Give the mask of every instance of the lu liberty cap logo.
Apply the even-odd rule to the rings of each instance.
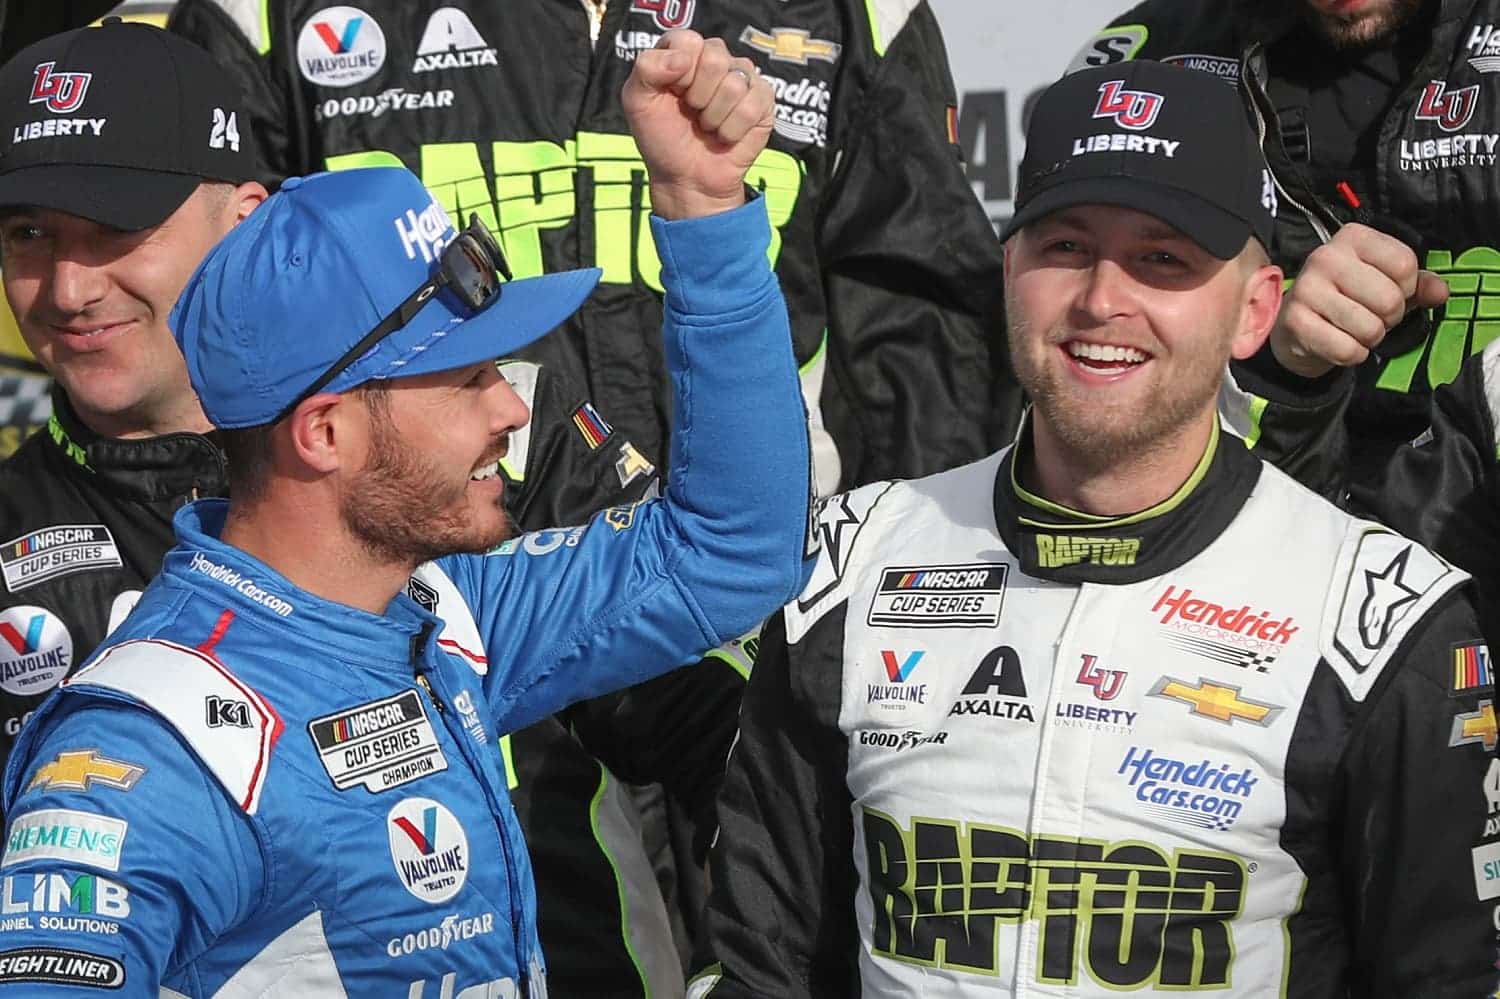
[[[34,69],[34,78],[29,103],[45,103],[49,111],[61,114],[76,111],[83,103],[92,77],[92,73],[69,72],[53,73],[55,62],[49,61],[37,65]]]
[[[1101,84],[1093,115],[1094,118],[1112,118],[1120,127],[1131,130],[1140,131],[1150,128],[1156,121],[1164,102],[1162,95],[1150,92],[1124,89],[1124,82],[1116,80]]]

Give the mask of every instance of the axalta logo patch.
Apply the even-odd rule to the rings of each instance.
[[[961,564],[923,567],[893,567],[883,569],[868,615],[868,623],[873,626],[927,627],[995,627],[999,621],[1008,569],[1006,564]]]
[[[1007,720],[1034,722],[1035,718],[1029,702],[1021,661],[1018,653],[1010,646],[1002,646],[992,650],[984,656],[948,712],[949,716],[980,715]]]
[[[1173,822],[1219,831],[1228,830],[1237,821],[1259,780],[1252,769],[1206,759],[1183,760],[1159,755],[1149,748],[1130,746],[1115,773],[1126,778],[1126,785],[1145,810]]]
[[[57,616],[45,608],[23,605],[9,608],[0,613],[0,690],[19,696],[34,696],[42,694],[56,686],[67,674],[73,662],[73,641],[67,628]]]
[[[13,820],[8,831],[4,855],[0,867],[8,867],[28,860],[53,859],[118,872],[123,845],[129,828],[126,821],[102,815],[66,809],[44,809],[23,814]]]
[[[304,78],[317,85],[332,87],[350,86],[371,78],[384,66],[387,48],[385,36],[378,23],[363,10],[350,6],[333,6],[320,11],[304,24],[298,37],[297,56],[299,68]]]
[[[466,13],[458,7],[440,7],[430,16],[418,46],[418,54],[412,68],[413,73],[497,65],[497,54],[495,48],[489,46]]]
[[[308,729],[320,759],[335,788],[342,792],[359,785],[376,794],[447,769],[447,763],[417,690],[408,690],[396,696],[362,704],[309,722]]]
[[[469,869],[468,843],[464,829],[451,811],[439,802],[425,798],[408,798],[395,805],[388,814],[387,829],[393,863],[403,885],[410,894],[433,905],[449,900],[461,890]]]
[[[7,589],[13,593],[31,586],[80,571],[121,566],[122,562],[115,542],[109,530],[104,525],[59,525],[25,534],[0,545],[0,569]]]

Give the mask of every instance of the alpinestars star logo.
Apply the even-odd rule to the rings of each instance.
[[[1151,92],[1126,90],[1122,81],[1110,81],[1100,85],[1098,98],[1093,114],[1093,118],[1112,118],[1120,127],[1135,131],[1144,131],[1154,124],[1164,103],[1163,96]]]
[[[53,73],[54,62],[45,62],[34,67],[34,78],[29,103],[44,103],[52,113],[70,113],[79,109],[85,98],[92,74],[75,72]]]

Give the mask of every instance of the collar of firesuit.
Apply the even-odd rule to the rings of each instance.
[[[51,391],[52,415],[43,431],[64,461],[88,475],[95,483],[124,497],[141,502],[186,501],[202,497],[224,495],[227,487],[223,454],[211,436],[186,431],[141,439],[120,439],[101,436],[84,425],[72,409],[64,392],[55,383]]]
[[[1057,505],[1026,490],[1015,472],[1019,463],[1023,467],[1031,446],[1031,415],[1028,411],[1015,442],[999,466],[994,487],[994,509],[998,532],[1026,575],[1069,584],[1085,583],[1128,584],[1158,576],[1186,563],[1220,535],[1235,518],[1258,480],[1262,466],[1237,437],[1222,435],[1217,423],[1204,454],[1188,480],[1169,498],[1145,510],[1119,518],[1088,514]]]

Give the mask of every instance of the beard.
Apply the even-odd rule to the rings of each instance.
[[[1119,466],[1122,461],[1146,461],[1155,452],[1174,449],[1186,430],[1214,408],[1224,374],[1232,330],[1208,331],[1190,351],[1177,350],[1178,363],[1170,381],[1130,399],[1097,399],[1103,394],[1079,389],[1054,363],[1048,364],[1048,355],[1077,332],[1060,325],[1044,333],[1036,332],[1016,302],[1007,293],[1008,337],[1015,376],[1031,400],[1034,412],[1066,451],[1067,460],[1084,472],[1095,473]]]
[[[503,508],[495,527],[477,527],[468,516],[467,474],[455,483],[447,481],[435,466],[403,441],[386,414],[371,410],[371,455],[341,500],[341,513],[347,529],[371,555],[385,562],[418,565],[443,556],[458,553],[484,553],[515,534],[515,527]]]
[[[1386,42],[1401,28],[1410,22],[1429,0],[1378,0],[1375,8],[1352,14],[1329,13],[1312,9],[1305,0],[1296,0],[1302,17],[1318,35],[1334,48],[1342,51],[1363,49]]]

